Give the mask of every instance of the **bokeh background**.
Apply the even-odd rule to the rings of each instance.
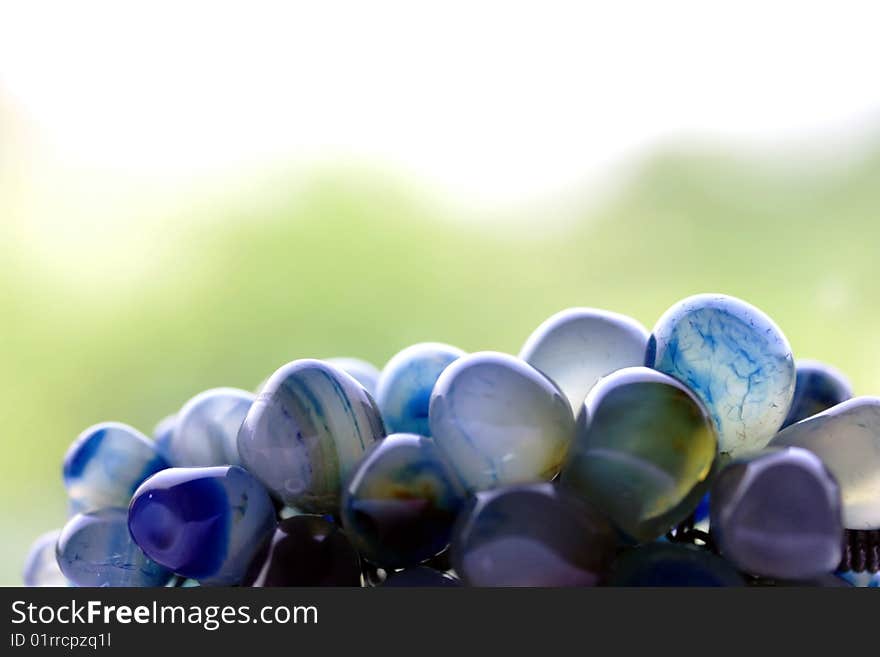
[[[38,533],[62,525],[66,509],[59,467],[65,449],[82,429],[101,420],[120,420],[146,431],[200,390],[218,386],[254,387],[281,364],[300,357],[358,356],[379,365],[410,343],[429,340],[515,353],[541,320],[567,306],[597,306],[630,314],[650,326],[673,301],[696,292],[721,291],[748,299],[778,320],[798,356],[826,360],[848,372],[859,394],[880,394],[880,87],[876,83],[876,10],[868,3],[838,2],[824,11],[792,3],[620,2],[600,9],[585,3],[365,3],[54,3],[0,2],[0,584],[17,584],[26,547]]]

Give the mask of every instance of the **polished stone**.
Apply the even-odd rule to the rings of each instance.
[[[765,447],[781,426],[790,409],[795,387],[795,366],[788,340],[771,319],[758,309],[738,299],[718,294],[703,294],[685,299],[668,310],[656,324],[648,346],[646,364],[679,380],[695,391],[708,409],[718,431],[720,451],[736,455]]]
[[[86,587],[163,587],[173,575],[170,571],[149,558],[132,539],[128,527],[128,514],[125,508],[106,508],[99,510],[77,515],[70,519],[62,530],[57,543],[56,553],[58,564],[65,577],[75,586]]]
[[[256,397],[250,392],[232,388],[217,388],[200,393],[188,401],[179,412],[170,437],[163,445],[163,451],[170,464],[175,467],[201,467],[231,465],[240,465],[237,443],[237,437],[242,423]]]
[[[56,546],[61,530],[53,530],[38,537],[31,546],[26,557],[22,575],[23,583],[25,587],[67,587],[68,583],[58,564],[56,553]]]
[[[380,370],[371,363],[357,358],[340,357],[336,358],[330,358],[325,361],[348,374],[364,387],[371,396],[375,397],[377,385],[380,375]]]
[[[647,330],[636,320],[621,314],[592,308],[571,308],[555,314],[540,325],[530,336],[518,356],[555,381],[567,398],[576,416],[579,412],[586,396],[599,379],[619,369],[644,364],[644,356],[649,335]]]
[[[594,509],[556,489],[552,484],[531,484],[479,493],[462,513],[456,527],[451,552],[455,572],[466,583],[472,586],[554,587],[595,586],[601,582],[613,561],[617,545],[615,532],[606,520]]]
[[[793,446],[802,447],[813,452],[824,462],[836,479],[840,487],[843,501],[844,526],[849,529],[880,529],[880,398],[868,397],[857,397],[789,427],[778,434],[772,441],[771,446]]]
[[[876,573],[863,572],[859,573],[848,571],[836,573],[842,580],[855,587],[864,588],[880,588],[880,572]]]
[[[853,394],[852,387],[845,375],[833,367],[815,361],[805,360],[798,360],[796,364],[797,375],[795,392],[791,408],[784,423],[783,428],[824,411],[851,398]]]
[[[396,354],[383,369],[377,385],[376,400],[389,433],[412,433],[425,436],[430,436],[429,417],[429,403],[434,386],[439,376],[452,362],[465,355],[463,351],[453,346],[437,343],[421,343],[409,347]]]
[[[389,575],[381,585],[387,587],[429,587],[431,588],[460,587],[461,583],[458,579],[446,573],[424,566],[418,566],[399,571]]]
[[[710,524],[713,538],[724,557],[749,574],[777,579],[804,580],[832,572],[841,561],[843,533],[840,490],[837,483],[818,457],[803,448],[789,447],[768,450],[733,460],[716,476],[712,489]]]
[[[246,586],[258,587],[311,586],[338,586],[361,587],[361,568],[360,559],[357,552],[347,537],[335,524],[323,517],[314,515],[298,515],[282,520],[278,525],[271,539],[254,558],[242,583]]]
[[[486,490],[500,486],[549,480],[557,475],[574,434],[574,420],[569,403],[557,386],[544,375],[520,359],[502,353],[482,352],[460,358],[448,367],[438,379],[431,399],[430,418],[431,433],[471,491]]]
[[[177,420],[177,415],[169,415],[162,419],[154,428],[152,434],[155,448],[159,455],[168,463],[168,450]]]
[[[266,485],[271,493],[286,504],[313,513],[337,513],[343,483],[368,448],[385,435],[382,419],[372,398],[361,385],[335,367],[316,360],[299,360],[285,365],[270,378],[245,418],[238,436],[238,448],[244,466]]]
[[[135,541],[151,558],[181,576],[198,580],[201,584],[234,585],[241,581],[255,555],[270,537],[276,526],[275,509],[264,486],[238,465],[202,468],[172,468],[156,474],[141,485],[133,497],[128,514],[128,526]]]
[[[592,389],[578,418],[577,433],[560,478],[561,485],[596,506],[624,533],[639,541],[650,541],[665,533],[695,510],[707,489],[717,450],[716,434],[706,410],[691,390],[671,377],[644,367],[623,369],[605,378]]]
[[[63,467],[63,480],[74,511],[81,512],[103,508],[127,506],[134,491],[147,477],[167,467],[167,463],[158,453],[154,442],[132,427],[118,423],[109,422],[96,425],[85,430],[72,444],[65,455]]]
[[[631,587],[737,587],[745,585],[745,581],[733,566],[723,559],[705,550],[692,546],[658,542],[645,545],[626,551],[615,561],[609,581],[610,586]]]
[[[393,569],[414,566],[442,552],[449,544],[453,524],[466,499],[467,493],[457,474],[432,439],[412,434],[392,434],[373,447],[356,469],[345,489],[341,507],[342,524],[347,534],[365,558],[387,569]]]

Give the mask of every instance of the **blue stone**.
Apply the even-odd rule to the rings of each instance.
[[[273,374],[252,406],[239,432],[238,446],[243,465],[267,486],[270,492],[287,505],[312,513],[338,513],[343,483],[369,447],[385,435],[382,418],[372,398],[361,385],[335,367],[316,360],[299,360],[286,365]]]
[[[575,426],[572,410],[565,396],[551,380],[524,361],[509,355],[492,352],[481,352],[460,358],[446,369],[436,383],[431,400],[429,417],[432,436],[453,465],[470,491],[485,490],[505,485],[549,481],[557,475],[574,434]]]
[[[757,576],[793,580],[807,580],[832,572],[842,560],[843,531],[840,490],[837,483],[819,458],[807,450],[795,447],[766,450],[750,456],[733,459],[716,477],[712,489],[710,525],[713,537],[722,555],[743,571]]]
[[[830,366],[815,361],[803,360],[798,360],[796,364],[796,386],[791,409],[784,423],[783,428],[829,409],[853,397],[852,388],[847,378],[841,372]]]
[[[171,468],[158,473],[143,483],[132,499],[128,514],[128,526],[135,541],[152,559],[181,576],[197,580],[204,585],[236,585],[242,580],[251,562],[275,529],[275,508],[265,488],[245,470],[237,466],[220,466],[203,468]]]
[[[162,419],[155,427],[152,434],[155,448],[159,455],[169,463],[169,447],[177,419],[177,415],[169,415]]]
[[[349,539],[332,521],[320,516],[302,514],[282,520],[278,525],[270,541],[252,562],[242,584],[251,587],[303,586],[338,586],[361,587],[361,565],[359,555]]]
[[[467,492],[454,470],[432,439],[412,434],[392,434],[373,447],[356,469],[345,489],[341,507],[341,516],[344,529],[362,555],[372,562],[386,569],[414,566],[440,553],[449,545],[454,522],[466,499]]]
[[[647,349],[646,364],[681,381],[694,390],[709,410],[718,432],[720,451],[734,456],[765,447],[782,425],[790,409],[795,387],[795,366],[788,340],[772,320],[758,309],[736,298],[715,294],[704,294],[685,299],[668,310],[656,324]]]
[[[436,343],[423,343],[408,347],[394,356],[383,369],[377,385],[376,400],[389,433],[412,433],[430,437],[430,431],[428,414],[431,395],[437,379],[450,364],[465,355],[464,351],[448,345]]]
[[[659,542],[645,545],[626,551],[615,563],[609,581],[610,586],[639,587],[737,587],[745,585],[745,581],[735,568],[725,560],[705,550],[690,546]]]
[[[326,361],[333,366],[343,371],[352,377],[365,388],[370,395],[375,397],[378,381],[381,373],[373,364],[357,358],[340,357],[338,358],[331,358]]]
[[[70,519],[62,530],[57,543],[57,560],[63,574],[73,585],[83,587],[162,587],[170,580],[172,573],[161,565],[151,560],[133,540],[128,527],[128,514],[125,508],[107,508],[77,515]]]
[[[566,395],[575,415],[579,412],[587,394],[601,378],[617,370],[643,364],[649,333],[641,324],[632,318],[612,312],[589,308],[572,308],[555,314],[539,326],[528,339],[518,356],[553,380]]]
[[[617,548],[616,534],[605,518],[591,507],[570,497],[550,484],[530,484],[478,493],[463,513],[456,526],[451,552],[454,571],[466,583],[472,586],[559,587],[592,586],[600,584],[613,561]]]
[[[818,456],[829,469],[840,486],[843,502],[844,526],[848,529],[880,530],[880,398],[870,397],[858,397],[842,403],[828,410],[787,427],[772,440],[771,446],[792,446],[805,448]]]
[[[68,583],[58,564],[56,553],[56,547],[61,530],[53,530],[42,535],[34,541],[28,552],[23,570],[23,584],[27,587],[66,587]]]
[[[217,388],[200,393],[187,402],[180,411],[170,437],[162,447],[169,463],[174,467],[202,467],[228,465],[240,465],[237,443],[237,437],[243,421],[256,397],[250,392],[232,388]]]
[[[855,587],[866,588],[880,588],[880,573],[860,572],[846,571],[837,573],[838,577]]]
[[[419,566],[408,568],[391,574],[382,584],[383,587],[431,587],[429,588],[461,587],[460,581],[450,575],[425,566]]]
[[[109,507],[127,507],[133,493],[146,478],[168,466],[167,462],[158,454],[154,442],[133,428],[119,423],[102,423],[86,429],[74,442],[66,453],[63,466],[63,479],[73,509],[79,512]]]
[[[624,369],[606,377],[590,391],[578,420],[576,435],[560,478],[560,485],[598,508],[626,535],[642,542],[656,539],[693,512],[708,488],[717,450],[717,438],[707,411],[693,392],[680,382],[666,375],[644,367]]]

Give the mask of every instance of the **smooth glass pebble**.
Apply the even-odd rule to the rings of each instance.
[[[539,326],[530,336],[518,356],[555,381],[567,398],[576,416],[586,396],[599,379],[619,369],[643,364],[649,333],[638,321],[621,314],[592,308],[571,308],[555,314]]]
[[[648,345],[646,364],[681,381],[697,393],[709,411],[718,431],[720,451],[736,455],[765,447],[780,428],[790,409],[795,387],[795,366],[788,340],[772,320],[758,309],[736,298],[715,294],[703,294],[685,299],[668,310],[656,324]]]
[[[241,581],[254,557],[271,535],[276,525],[274,506],[264,486],[238,465],[203,468],[173,468],[162,471],[149,479],[136,491],[129,508],[128,525],[135,542],[154,560],[181,576],[198,580],[203,585],[235,585]]]
[[[65,455],[63,467],[63,479],[69,498],[79,512],[109,507],[122,507],[127,506],[134,491],[149,476],[169,466],[158,453],[154,442],[130,426],[113,422],[95,425],[84,431],[72,444]]]
[[[772,442],[770,446],[791,446],[802,447],[815,453],[827,466],[839,484],[842,496],[844,526],[849,529],[880,529],[880,398],[870,397],[857,397],[791,426],[780,432]]]
[[[27,587],[67,587],[68,583],[58,564],[56,553],[56,546],[62,530],[53,530],[42,535],[32,544],[26,557],[23,572],[23,584]]]
[[[341,507],[341,516],[344,529],[362,555],[367,559],[387,569],[393,569],[414,566],[442,552],[449,544],[455,519],[464,504],[467,493],[457,474],[432,439],[412,434],[392,434],[373,447],[356,469],[345,489]]]
[[[361,586],[361,567],[359,555],[345,534],[333,523],[323,517],[314,515],[300,515],[280,521],[271,539],[253,560],[242,584],[253,587],[304,586]]]
[[[590,507],[556,489],[552,484],[533,484],[478,493],[462,515],[456,526],[451,552],[455,573],[470,586],[561,587],[598,585],[606,574],[615,556],[617,545],[616,533],[602,515]]]
[[[168,449],[170,444],[177,418],[177,415],[169,415],[162,419],[155,427],[152,434],[155,448],[159,455],[168,462]]]
[[[707,412],[693,392],[680,382],[666,375],[644,367],[623,369],[605,378],[592,389],[578,418],[577,433],[560,478],[560,485],[596,506],[625,534],[641,542],[650,541],[660,536],[695,510],[707,489],[717,450],[716,435]]]
[[[62,530],[57,543],[56,553],[58,564],[65,577],[75,586],[84,587],[162,587],[172,578],[172,572],[150,559],[132,539],[128,527],[128,514],[125,508],[106,508],[78,515],[70,519]]]
[[[501,486],[550,480],[557,475],[574,434],[574,418],[567,399],[552,381],[524,361],[509,355],[492,352],[482,352],[460,358],[447,368],[438,380],[431,398],[430,419],[431,434],[455,468],[470,491],[485,490]]]
[[[418,566],[399,571],[391,574],[382,584],[382,586],[391,587],[428,587],[432,588],[445,587],[460,587],[461,583],[458,579],[446,573],[424,566]]]
[[[361,384],[367,391],[370,395],[375,397],[377,385],[380,375],[380,370],[371,363],[357,358],[340,357],[327,359],[326,362],[340,369],[348,374]]]
[[[824,411],[852,398],[853,394],[852,387],[845,375],[833,367],[815,361],[805,360],[798,360],[796,364],[796,387],[791,409],[784,423],[783,428]]]
[[[166,458],[173,467],[201,467],[231,465],[240,465],[237,443],[237,436],[243,421],[256,397],[250,392],[232,388],[217,388],[200,393],[188,401],[181,409],[171,435],[164,447]]]
[[[692,546],[658,542],[631,549],[622,554],[615,563],[609,581],[610,586],[639,587],[737,587],[745,585],[745,581],[735,568],[725,560],[705,550]]]
[[[851,571],[846,571],[835,574],[844,581],[855,587],[866,588],[880,588],[880,572],[876,573],[862,572],[858,573]]]
[[[288,505],[313,513],[337,513],[343,484],[366,450],[385,435],[382,419],[373,399],[360,384],[339,369],[318,360],[299,360],[286,365],[273,374],[252,406],[239,432],[238,445],[243,465],[267,486],[271,493]]]
[[[430,437],[429,416],[429,406],[432,392],[439,375],[453,362],[466,354],[456,347],[438,343],[422,343],[408,347],[394,356],[383,369],[377,385],[376,400],[389,433],[412,433]]]
[[[713,538],[723,556],[735,564],[740,570],[753,575],[780,579],[803,580],[814,578],[833,571],[841,562],[843,536],[840,489],[831,474],[816,455],[802,448],[791,447],[768,450],[730,462],[716,477],[712,489],[710,524]]]

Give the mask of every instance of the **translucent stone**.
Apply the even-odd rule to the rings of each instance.
[[[649,333],[637,320],[617,313],[589,308],[573,308],[556,313],[539,326],[527,340],[518,356],[553,380],[567,397],[576,416],[586,396],[599,379],[619,369],[643,365]]]
[[[784,423],[783,428],[833,407],[851,398],[853,394],[851,385],[846,377],[841,372],[830,366],[815,361],[805,360],[798,360],[796,364],[796,386],[791,409]]]
[[[376,445],[355,470],[345,490],[341,507],[341,517],[345,531],[365,558],[386,569],[414,566],[441,552],[449,545],[454,521],[468,494],[453,468],[431,439],[413,434],[392,434]]]
[[[849,529],[880,529],[880,398],[868,397],[858,397],[842,403],[824,412],[790,426],[778,434],[772,441],[771,446],[793,446],[805,448],[817,455],[831,471],[840,486],[843,502],[844,526]]]
[[[269,538],[276,526],[274,506],[264,486],[238,465],[200,468],[173,468],[165,470],[148,479],[135,493],[128,512],[128,527],[134,540],[152,559],[181,576],[197,580],[204,585],[235,585],[241,581],[254,557]]]
[[[380,375],[380,370],[371,363],[357,358],[340,357],[327,359],[328,363],[340,369],[350,375],[364,387],[370,395],[375,397],[377,385]]]
[[[63,574],[73,585],[83,587],[162,587],[170,580],[172,573],[148,557],[132,539],[128,527],[128,514],[125,508],[106,508],[99,510],[77,515],[70,519],[62,530],[57,543],[57,561]]]
[[[132,427],[118,423],[103,423],[88,428],[75,440],[66,453],[63,466],[63,479],[73,510],[80,512],[110,507],[127,507],[133,493],[146,478],[168,466],[167,462],[158,454],[154,442]]]
[[[54,530],[41,535],[31,546],[26,557],[23,572],[23,584],[27,587],[67,587],[68,583],[58,564],[56,553],[56,546],[62,530]]]
[[[437,379],[447,366],[465,354],[462,350],[448,345],[437,343],[422,343],[408,347],[394,356],[383,369],[377,385],[376,400],[389,433],[412,433],[430,437],[429,416],[429,407],[431,395]]]
[[[346,586],[361,587],[361,567],[359,555],[345,534],[338,529],[335,524],[323,517],[314,515],[299,515],[280,521],[271,539],[253,560],[242,585],[254,587],[303,586]]]
[[[867,588],[880,588],[880,572],[876,573],[862,572],[858,573],[851,571],[845,571],[836,575],[854,587]]]
[[[500,486],[549,480],[557,475],[574,434],[574,420],[569,403],[557,386],[544,375],[520,359],[502,353],[482,352],[460,358],[446,369],[435,384],[430,406],[430,425],[432,434],[470,491],[485,490]]]
[[[155,448],[159,455],[168,462],[168,450],[176,423],[177,415],[169,415],[162,419],[155,427],[152,434]]]
[[[238,446],[243,465],[267,486],[271,493],[287,505],[315,513],[337,513],[343,483],[369,447],[385,435],[382,419],[372,398],[360,384],[339,369],[318,360],[299,360],[284,366],[272,375],[248,413],[239,433]]]
[[[464,582],[472,586],[553,587],[596,586],[601,582],[613,561],[617,546],[614,530],[597,511],[557,490],[552,484],[531,484],[478,493],[465,511],[457,524],[451,552],[454,569]]]
[[[162,448],[167,459],[173,467],[201,467],[231,465],[240,465],[237,443],[237,437],[242,423],[256,397],[250,392],[232,388],[217,388],[200,393],[188,401],[181,410],[169,438]]]
[[[610,586],[635,587],[736,587],[745,586],[745,581],[733,566],[723,559],[705,550],[690,546],[659,542],[645,545],[626,551],[615,561],[609,581]]]
[[[706,406],[718,431],[720,451],[736,455],[758,450],[767,445],[781,426],[790,409],[795,387],[795,366],[788,341],[771,319],[758,309],[738,299],[722,295],[705,294],[688,298],[671,307],[656,324],[647,349],[646,364],[681,381],[694,390]]]
[[[577,433],[561,475],[560,484],[599,509],[624,533],[638,541],[650,541],[660,536],[695,510],[707,489],[717,450],[716,434],[706,410],[691,390],[671,377],[644,367],[622,369],[603,379],[591,391],[578,418]]]
[[[791,447],[768,450],[732,461],[716,477],[712,487],[711,520],[712,535],[722,554],[742,571],[755,575],[779,579],[802,580],[818,577],[833,571],[841,561],[843,533],[840,490],[837,483],[822,462],[813,453],[800,448]]]

